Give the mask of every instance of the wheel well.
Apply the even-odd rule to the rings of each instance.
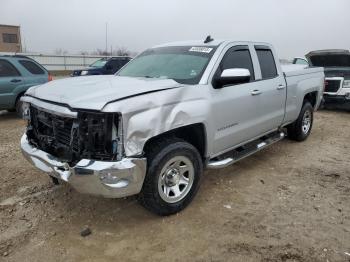
[[[16,108],[16,106],[18,99],[21,99],[19,98],[25,94],[25,91],[22,92],[20,92],[17,96],[15,100],[14,108]]]
[[[304,98],[303,105],[306,101],[310,102],[313,107],[314,108],[315,108],[317,99],[317,91],[315,91],[313,92],[307,93]]]
[[[203,124],[199,123],[200,124],[194,124],[178,128],[161,134],[157,136],[153,137],[147,141],[144,147],[144,152],[147,154],[149,148],[154,142],[164,138],[167,137],[175,137],[180,138],[194,146],[198,151],[203,159],[205,159],[206,155],[206,135],[205,128]]]

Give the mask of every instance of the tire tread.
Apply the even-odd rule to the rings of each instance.
[[[296,121],[291,124],[287,126],[288,136],[291,139],[300,142],[306,140],[310,133],[312,128],[313,122],[313,113],[312,116],[312,117],[310,129],[307,135],[304,134],[301,129],[302,119],[304,114],[307,109],[310,109],[312,113],[313,111],[313,108],[311,104],[308,100],[305,100],[303,104],[302,108]]]
[[[138,197],[138,200],[142,206],[155,213],[162,216],[170,215],[178,212],[185,208],[191,201],[195,195],[199,187],[201,175],[203,171],[203,166],[200,155],[196,148],[183,140],[175,137],[168,137],[153,141],[146,154],[147,158],[147,166],[148,166],[146,175],[141,192]],[[163,201],[158,194],[158,190],[155,185],[158,183],[158,177],[156,174],[159,168],[159,165],[166,156],[180,150],[184,150],[193,153],[194,158],[198,159],[198,166],[199,170],[194,170],[198,175],[196,183],[193,183],[193,187],[186,197],[178,203],[171,204]]]

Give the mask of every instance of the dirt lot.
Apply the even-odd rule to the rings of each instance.
[[[19,142],[25,123],[11,114],[0,114],[0,261],[190,261],[350,261],[350,164],[349,160],[350,140],[350,113],[342,112],[321,111],[316,113],[314,127],[311,137],[305,143],[297,143],[285,140],[226,169],[206,172],[199,193],[192,204],[185,210],[177,215],[165,218],[155,216],[139,206],[134,198],[116,200],[96,198],[79,194],[66,185],[53,186],[47,176],[37,171],[26,162],[20,153]],[[86,225],[92,230],[92,234],[84,238],[79,233]]]

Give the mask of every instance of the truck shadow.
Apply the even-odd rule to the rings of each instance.
[[[327,107],[320,109],[320,111],[327,112],[331,112],[346,113],[350,113],[350,108],[337,107],[333,107],[327,106]]]
[[[0,120],[5,120],[20,119],[15,112],[9,112],[5,110],[0,110]]]

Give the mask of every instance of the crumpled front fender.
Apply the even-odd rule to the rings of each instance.
[[[210,113],[208,99],[205,95],[209,93],[202,90],[208,86],[185,86],[137,96],[109,104],[102,110],[105,112],[121,112],[123,119],[123,127],[124,145],[126,156],[132,156],[141,155],[145,144],[149,139],[158,135],[177,128],[193,124],[201,123],[207,126],[207,117]]]

